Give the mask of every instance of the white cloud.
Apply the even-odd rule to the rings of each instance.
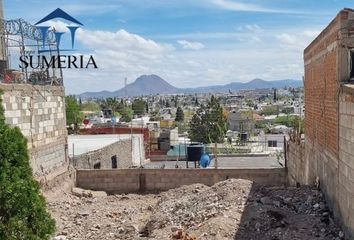
[[[302,56],[303,46],[312,39],[307,36],[311,29],[298,31],[293,29],[288,31],[265,29],[256,34],[248,30],[234,36],[241,35],[244,40],[223,45],[213,45],[201,51],[184,51],[162,42],[158,42],[123,30],[119,30],[115,32],[101,31],[91,31],[80,29],[77,34],[78,41],[86,47],[94,56],[99,69],[66,70],[64,77],[66,87],[69,93],[81,93],[86,91],[117,90],[124,86],[124,78],[128,77],[128,82],[132,82],[142,74],[157,74],[176,87],[194,87],[228,83],[235,81],[248,81],[258,77],[266,80],[283,79],[300,79],[303,74],[303,60]],[[183,45],[190,41],[179,40],[179,44]],[[244,27],[253,30],[259,27]],[[299,34],[291,34],[295,31]]]
[[[223,0],[210,0],[211,3],[220,8],[225,10],[234,11],[258,12],[273,13],[289,13],[287,14],[296,13],[300,13],[289,10],[283,9],[277,9],[267,8],[259,5],[247,3],[239,2],[241,1]]]
[[[246,24],[246,25],[238,27],[237,30],[240,31],[258,32],[260,32],[264,30],[257,24]]]
[[[184,40],[178,40],[177,42],[185,49],[198,50],[203,49],[205,47],[204,44],[203,44],[199,42],[192,42]]]
[[[101,51],[103,50],[111,52],[128,52],[133,53],[138,55],[142,55],[153,54],[153,55],[160,54],[170,51],[174,50],[173,46],[166,44],[159,44],[152,40],[144,38],[138,35],[130,33],[122,29],[116,32],[100,31],[91,31],[80,29],[77,32],[77,39],[81,42],[86,46],[94,50]]]
[[[301,51],[310,44],[313,39],[321,32],[315,29],[311,29],[313,30],[305,30],[296,32],[296,34],[292,33],[285,33],[277,34],[276,37],[280,43],[281,47],[287,50]]]

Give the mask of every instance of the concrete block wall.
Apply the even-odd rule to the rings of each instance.
[[[293,186],[296,186],[297,184],[306,185],[309,183],[307,181],[308,177],[308,171],[306,171],[308,162],[305,162],[305,146],[303,142],[299,144],[295,143],[296,142],[289,141],[287,145],[287,169],[288,173],[287,176],[289,184]]]
[[[73,166],[78,169],[93,169],[95,164],[100,163],[102,169],[112,169],[112,164],[111,157],[115,155],[117,156],[117,168],[128,168],[133,166],[132,161],[132,150],[131,139],[124,140],[118,141],[100,149],[95,151],[93,151],[73,157],[72,156],[70,160],[73,162]]]
[[[100,169],[112,169],[112,157],[116,155],[117,163],[117,168],[123,169],[124,168],[130,168],[130,167],[143,165],[145,162],[145,154],[144,145],[143,134],[135,134],[131,136],[131,139],[120,140],[113,143],[100,149],[72,157],[73,156],[69,157],[72,164],[76,169],[94,169],[94,165],[100,163]]]
[[[65,104],[65,96],[64,87],[58,86],[43,86],[24,84],[0,84],[0,89],[3,92],[2,97],[5,113],[6,123],[19,128],[28,141],[28,146],[31,163],[34,173],[38,177],[45,176],[56,168],[62,166],[67,162],[66,153],[67,134],[66,127]]]
[[[285,184],[285,171],[281,168],[276,168],[274,169],[128,169],[106,170],[77,170],[76,177],[76,185],[81,188],[101,191],[105,191],[109,193],[127,193],[143,191],[161,191],[196,183],[204,184],[210,186],[220,181],[232,178],[248,179],[260,184],[271,185],[281,185]]]
[[[337,199],[338,198],[340,214],[343,220],[344,225],[350,230],[354,237],[354,86],[349,85],[342,88],[342,93],[340,97],[340,121],[339,130],[340,134],[339,141],[339,151],[338,174],[338,187],[337,185],[338,193]]]

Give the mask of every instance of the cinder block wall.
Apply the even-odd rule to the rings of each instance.
[[[340,98],[340,111],[339,140],[339,151],[338,174],[338,195],[336,196],[339,204],[340,213],[344,223],[347,228],[350,229],[352,236],[354,236],[354,86],[343,86],[342,91]]]
[[[308,172],[309,171],[304,171],[307,169],[304,154],[305,156],[305,145],[303,142],[299,144],[295,143],[296,142],[289,141],[287,145],[287,173],[288,171],[287,177],[290,185],[294,186],[298,183],[302,185],[306,185],[306,183],[305,179],[307,178]]]
[[[77,170],[76,177],[76,185],[81,188],[101,191],[105,191],[109,193],[129,193],[143,191],[159,191],[166,190],[186,185],[197,183],[201,183],[210,186],[218,182],[231,178],[249,179],[257,183],[268,185],[281,185],[285,184],[285,171],[281,168],[276,168],[274,169],[130,169],[108,170]]]
[[[348,106],[348,98],[343,91],[343,85],[348,83],[350,72],[350,50],[354,48],[354,10],[344,8],[336,17],[304,51],[305,73],[305,103],[306,107],[305,124],[305,152],[304,159],[298,158],[292,161],[302,161],[306,164],[297,163],[306,174],[297,176],[297,180],[307,184],[313,184],[318,176],[321,187],[337,218],[344,224],[349,240],[354,234],[354,186],[352,181],[354,173],[350,170],[354,163],[354,157],[350,155],[354,145],[354,132],[349,131],[354,127],[354,121],[351,121],[351,111],[347,110]],[[298,179],[302,176],[304,180]],[[288,173],[291,174],[291,168]]]
[[[94,165],[100,163],[101,169],[112,169],[112,157],[116,155],[117,163],[117,168],[127,168],[135,166],[142,166],[145,162],[145,155],[143,134],[132,134],[131,139],[121,140],[117,141],[109,145],[97,150],[88,152],[74,157],[70,156],[70,160],[73,166],[78,169],[94,169]]]
[[[95,164],[100,163],[102,169],[112,169],[112,163],[111,159],[115,154],[117,158],[117,168],[127,168],[133,166],[132,159],[132,149],[131,140],[131,139],[118,141],[109,145],[98,150],[79,155],[80,156],[70,157],[74,167],[78,169],[93,169]]]
[[[67,135],[65,109],[65,96],[64,87],[58,86],[43,86],[24,84],[0,84],[0,88],[3,92],[2,96],[5,113],[6,123],[19,128],[28,141],[28,146],[31,163],[34,173],[38,178],[47,175],[65,164],[67,155],[66,151]]]

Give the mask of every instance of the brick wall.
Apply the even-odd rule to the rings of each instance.
[[[320,186],[333,210],[335,215],[342,223],[349,239],[354,235],[354,181],[354,174],[352,170],[354,166],[354,157],[353,153],[354,145],[354,121],[352,121],[352,113],[354,113],[354,106],[352,102],[354,94],[351,87],[343,86],[349,81],[350,73],[350,50],[354,48],[354,10],[344,8],[336,17],[304,51],[305,75],[305,103],[306,107],[305,124],[305,147],[297,152],[305,151],[296,158],[296,154],[290,155],[288,162],[289,166],[288,170],[289,178],[296,182],[300,182],[304,184],[313,184],[318,177],[320,181]]]
[[[306,112],[305,125],[306,137],[316,141],[320,147],[328,149],[333,155],[338,156],[338,112],[337,95],[339,84],[337,76],[338,62],[338,51],[339,41],[338,36],[340,28],[340,15],[304,50],[305,74],[305,100]]]
[[[276,169],[133,169],[111,170],[77,170],[76,177],[76,185],[81,188],[95,190],[105,191],[111,193],[128,193],[142,191],[158,191],[172,189],[183,185],[187,185],[195,183],[201,183],[210,186],[220,181],[232,178],[248,179],[260,184],[271,185],[281,185],[285,184],[285,173],[284,169],[274,168]]]
[[[27,138],[31,164],[35,175],[39,178],[58,168],[62,167],[66,162],[66,147],[67,137],[65,111],[65,95],[63,87],[55,86],[36,86],[25,84],[0,84],[0,88],[3,92],[2,96],[5,113],[6,123],[19,127],[24,136]]]

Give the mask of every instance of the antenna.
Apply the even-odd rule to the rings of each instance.
[[[127,77],[125,77],[124,84],[125,99],[126,97],[127,99]]]

